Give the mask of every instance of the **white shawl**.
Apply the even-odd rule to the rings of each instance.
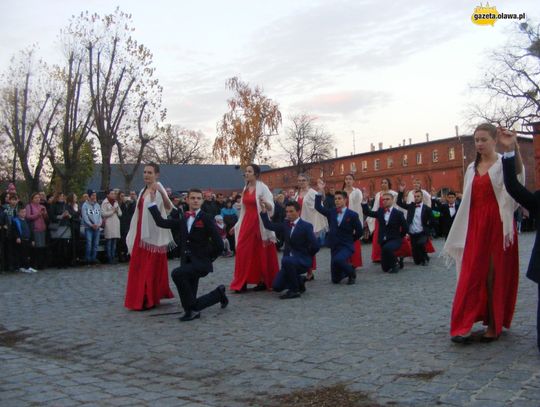
[[[431,208],[432,203],[431,199],[431,195],[425,190],[421,189],[423,197],[423,204]],[[414,202],[414,190],[410,190],[412,191],[409,191],[407,196],[406,203],[409,204]]]
[[[468,228],[470,207],[471,203],[472,185],[475,173],[474,162],[467,167],[464,179],[463,197],[443,249],[442,254],[449,260],[453,259],[456,264],[456,272],[459,277]],[[488,173],[497,201],[503,228],[503,234],[504,238],[501,243],[504,250],[510,246],[513,242],[514,235],[513,216],[515,210],[519,206],[507,192],[504,183],[501,155],[499,154],[496,162],[489,168]],[[520,183],[525,183],[524,167],[521,173],[517,176]]]
[[[362,225],[364,221],[363,211],[362,208],[363,194],[361,190],[357,188],[353,188],[353,190],[348,197],[348,208],[356,212],[359,216],[359,218]]]
[[[272,217],[274,210],[274,202],[272,193],[264,183],[260,181],[256,181],[255,196],[257,207],[257,213],[261,235],[263,243],[276,242],[276,237],[274,232],[266,229],[259,214],[261,212],[260,203],[260,197],[262,197],[265,202],[272,206],[267,210],[268,216]],[[238,241],[246,209],[244,203],[244,194],[248,192],[245,186],[242,194],[241,207],[238,220],[234,227],[236,243],[238,243]]]
[[[373,208],[372,206],[372,211],[376,212],[379,209],[380,205],[380,199],[382,192],[383,191],[381,191],[376,194],[374,201]],[[376,219],[371,217],[368,217],[366,221],[368,225],[368,227],[371,233],[373,233],[375,229],[375,223]],[[402,208],[398,207],[396,202],[396,198],[398,194],[397,192],[392,190],[388,190],[387,192],[393,195],[394,199],[394,203],[393,207],[394,207],[399,210],[402,210]]]
[[[169,250],[173,249],[176,245],[170,229],[166,229],[158,227],[155,222],[148,209],[148,206],[153,203],[150,199],[146,199],[143,204],[140,243],[140,247],[152,252],[165,253]],[[144,187],[139,194],[137,201],[136,208],[130,223],[130,228],[126,238],[126,242],[130,255],[132,252],[137,231],[138,220],[138,205],[140,200],[146,189]],[[161,193],[156,192],[155,202],[159,210],[162,217],[167,217],[167,212],[165,209],[163,199]],[[169,200],[171,207],[172,204]]]
[[[327,218],[318,212],[315,208],[315,199],[317,192],[311,187],[303,198],[301,213],[301,217],[303,220],[312,224],[314,229],[314,233],[319,233],[319,232],[328,230],[328,223]],[[324,200],[324,194],[322,198]],[[298,194],[297,199],[298,201]]]

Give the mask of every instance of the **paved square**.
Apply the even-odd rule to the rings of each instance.
[[[0,406],[43,406],[263,406],[270,396],[343,383],[348,390],[364,392],[380,405],[531,406],[540,406],[540,358],[536,348],[535,325],[537,286],[524,276],[534,238],[534,233],[520,235],[521,275],[517,307],[512,328],[496,343],[459,346],[449,341],[449,317],[455,284],[455,269],[446,269],[441,258],[433,257],[429,267],[414,266],[409,259],[403,271],[395,275],[386,274],[369,261],[370,245],[364,247],[364,268],[354,286],[331,284],[329,277],[329,251],[325,248],[318,256],[319,271],[301,299],[282,301],[273,293],[230,294],[230,306],[222,311],[219,306],[203,311],[201,320],[180,324],[177,315],[156,315],[178,311],[178,299],[164,301],[158,309],[144,312],[131,312],[122,307],[127,274],[127,265],[61,270],[50,269],[36,274],[0,274]],[[234,259],[219,259],[213,274],[202,280],[201,292],[231,281]],[[439,252],[444,240],[438,239],[434,244]],[[169,270],[179,265],[177,261],[170,261]]]

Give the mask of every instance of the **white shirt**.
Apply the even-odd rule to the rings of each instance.
[[[337,216],[337,221],[338,225],[340,225],[342,221],[344,214],[347,208],[346,207],[342,207],[341,209],[341,213],[338,213]],[[337,208],[336,209],[337,211]]]
[[[202,209],[197,209],[199,210],[195,211],[195,217],[189,217],[187,220],[187,225],[188,233],[190,233],[191,229],[192,226],[195,221],[195,219],[200,211]]]
[[[423,231],[421,216],[423,206],[423,202],[415,205],[420,205],[415,207],[415,213],[413,219],[413,220],[409,228],[410,232],[414,234],[419,233]]]
[[[387,208],[389,209],[387,212],[386,208],[383,208],[385,212],[384,215],[384,219],[386,224],[388,224],[390,216],[392,209],[393,208]]]
[[[455,203],[453,204],[448,204],[449,206],[449,210],[451,218],[452,217],[454,217],[456,212]]]
[[[294,222],[292,222],[293,224],[291,228],[290,236],[292,236],[292,234],[294,231],[294,229],[298,222],[300,218],[301,217],[297,218]]]

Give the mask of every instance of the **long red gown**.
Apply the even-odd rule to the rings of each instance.
[[[354,242],[354,252],[352,256],[348,259],[348,261],[355,269],[363,266],[361,248],[361,243],[360,239],[359,239]],[[347,207],[349,207],[349,203],[347,199]]]
[[[144,198],[141,197],[137,206],[138,216],[137,230],[131,255],[129,266],[127,288],[126,286],[125,307],[132,310],[139,310],[148,309],[157,306],[162,298],[173,298],[174,296],[169,286],[168,275],[168,262],[166,253],[151,252],[144,248],[140,247],[140,241],[143,211],[144,211]]]
[[[263,242],[261,236],[259,225],[259,214],[257,209],[255,191],[250,193],[247,188],[242,199],[245,206],[245,210],[239,235],[237,241],[234,276],[230,286],[231,290],[241,290],[245,284],[257,284],[264,282],[267,288],[271,288],[273,280],[279,271],[279,267],[276,248],[274,242]]]
[[[461,268],[453,304],[451,319],[451,336],[465,335],[471,330],[474,323],[480,321],[488,325],[488,305],[487,282],[490,266],[490,262],[493,266],[493,315],[496,335],[500,334],[503,326],[508,329],[511,325],[517,294],[519,274],[519,262],[517,236],[514,229],[514,243],[509,247],[503,250],[503,228],[498,205],[488,173],[482,176],[476,175],[473,180],[471,202],[468,227]]]
[[[372,262],[381,262],[381,255],[382,251],[380,246],[378,242],[379,224],[378,220],[376,218],[375,222],[375,226],[372,238],[372,252],[371,256]],[[402,244],[400,247],[395,253],[396,256],[401,257],[412,257],[412,249],[410,241],[407,237],[403,237]],[[383,207],[382,199],[383,195],[382,192],[379,199],[379,208]]]

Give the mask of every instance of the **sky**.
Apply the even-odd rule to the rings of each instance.
[[[6,70],[12,55],[34,43],[39,44],[39,55],[47,61],[57,62],[61,56],[57,35],[73,15],[85,11],[111,14],[117,6],[133,16],[134,37],[153,51],[156,74],[163,88],[163,100],[168,122],[204,132],[211,140],[216,136],[216,124],[226,111],[226,99],[232,95],[225,87],[225,81],[233,76],[263,88],[266,96],[279,103],[283,119],[282,135],[292,115],[307,112],[333,136],[340,156],[369,151],[370,143],[397,146],[404,139],[422,143],[429,132],[430,140],[454,136],[456,124],[460,134],[468,134],[474,124],[470,121],[468,107],[481,97],[470,89],[480,79],[490,63],[489,52],[506,44],[516,22],[501,19],[492,26],[481,26],[471,23],[471,14],[478,3],[468,0],[390,2],[366,0],[340,1],[275,0],[271,2],[236,0],[126,1],[0,0],[0,73]],[[524,13],[535,22],[540,21],[540,9],[536,0],[491,2],[501,13]],[[279,161],[280,151],[276,148],[273,155]]]

